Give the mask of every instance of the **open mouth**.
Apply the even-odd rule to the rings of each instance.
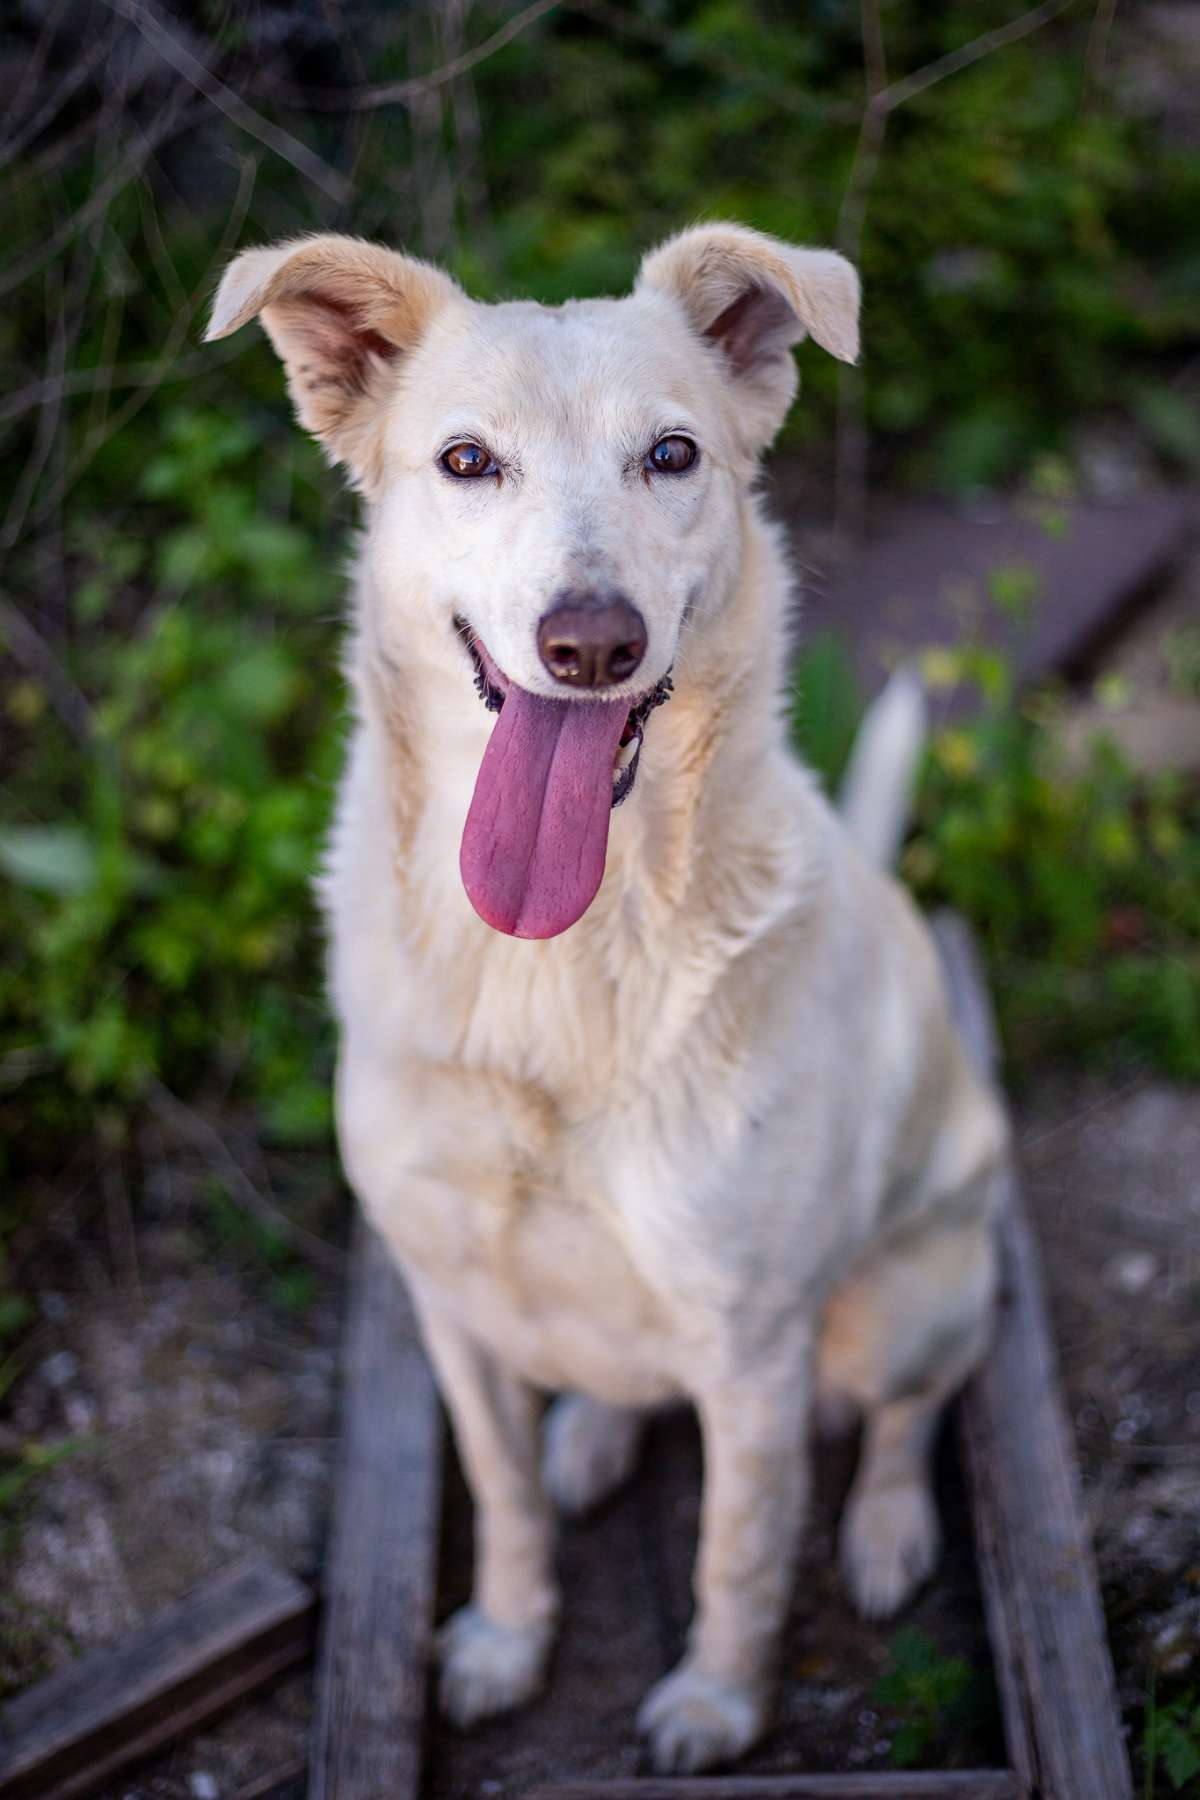
[[[654,686],[635,698],[629,708],[614,760],[611,805],[614,809],[632,792],[636,778],[646,722],[653,711],[669,699],[673,690],[672,677],[669,671]],[[491,656],[483,642],[460,615],[454,619],[454,625],[470,656],[473,665],[476,689],[486,709],[499,714],[512,684]],[[620,706],[620,700],[602,704]]]
[[[512,935],[537,938],[557,935],[576,922],[592,901],[603,877],[610,813],[634,788],[647,717],[672,694],[670,674],[631,700],[594,697],[546,698],[511,682],[464,619],[455,619],[455,627],[471,658],[483,706],[499,715],[480,767],[462,841],[460,867],[467,894],[479,915],[495,928]]]

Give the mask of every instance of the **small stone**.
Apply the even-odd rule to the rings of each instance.
[[[1158,1258],[1151,1252],[1144,1249],[1122,1253],[1110,1260],[1105,1269],[1105,1279],[1108,1285],[1132,1296],[1144,1293],[1152,1284],[1158,1272]]]
[[[189,1789],[195,1800],[219,1800],[219,1786],[215,1777],[208,1771],[199,1770],[192,1773],[188,1779]]]
[[[79,1368],[77,1359],[69,1350],[63,1350],[52,1355],[41,1364],[40,1372],[43,1377],[52,1387],[62,1388],[78,1376]]]

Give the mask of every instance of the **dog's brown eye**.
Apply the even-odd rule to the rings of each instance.
[[[653,473],[679,474],[691,467],[698,456],[697,446],[689,439],[679,435],[670,435],[659,440],[646,457],[644,465],[647,471]]]
[[[443,453],[440,459],[442,467],[454,477],[468,479],[496,473],[496,465],[489,453],[480,445],[467,441],[463,441],[452,446]]]

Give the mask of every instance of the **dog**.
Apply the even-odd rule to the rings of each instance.
[[[439,1633],[441,1707],[460,1726],[527,1702],[542,1686],[555,1631],[554,1515],[595,1507],[630,1474],[649,1410],[690,1401],[701,1422],[705,1472],[694,1617],[683,1661],[650,1691],[637,1719],[656,1769],[691,1773],[738,1756],[763,1732],[808,1491],[809,1427],[820,1396],[852,1403],[863,1419],[862,1451],[840,1529],[840,1557],[853,1601],[869,1617],[893,1613],[933,1568],[938,1536],[928,1459],[939,1411],[985,1351],[996,1281],[992,1215],[1005,1126],[954,1035],[930,935],[879,857],[895,836],[909,712],[893,693],[842,822],[789,749],[781,701],[791,583],[782,541],[755,492],[759,462],[794,400],[800,339],[851,362],[858,355],[858,280],[846,260],[725,223],[689,228],[646,255],[629,296],[564,304],[474,303],[445,272],[350,237],[320,236],[241,253],[221,279],[207,336],[220,339],[257,316],[281,358],[299,421],[349,474],[365,505],[347,660],[355,717],[322,886],[340,1042],[335,1111],[350,1184],[405,1273],[475,1501],[474,1598]]]

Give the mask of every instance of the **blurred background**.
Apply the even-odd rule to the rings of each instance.
[[[806,600],[793,680],[796,742],[832,784],[870,688],[899,653],[920,655],[939,710],[903,871],[923,900],[966,910],[986,948],[1028,1155],[1131,1724],[1148,1774],[1166,1792],[1200,1770],[1200,1592],[1183,1534],[1200,1458],[1200,1197],[1200,627],[1200,563],[1190,536],[1200,476],[1200,11],[1196,0],[939,0],[556,0],[266,1],[10,0],[0,23],[0,1306],[0,1695],[126,1626],[234,1548],[262,1540],[303,1571],[321,1558],[346,1210],[329,1139],[330,1041],[312,889],[346,717],[336,670],[352,500],[291,420],[277,363],[259,332],[203,348],[199,335],[217,275],[237,247],[317,229],[351,230],[441,261],[478,296],[559,299],[627,288],[645,247],[690,221],[725,217],[850,254],[865,281],[864,362],[851,372],[804,348],[801,398],[772,458],[767,494],[792,534]],[[248,1734],[147,1777],[146,1794],[215,1796],[298,1753],[306,1701],[301,1677]],[[954,1756],[954,1707],[929,1701],[928,1641],[892,1681],[893,1728],[916,1719],[917,1756]],[[896,1746],[849,1701],[838,1742],[886,1765]]]

